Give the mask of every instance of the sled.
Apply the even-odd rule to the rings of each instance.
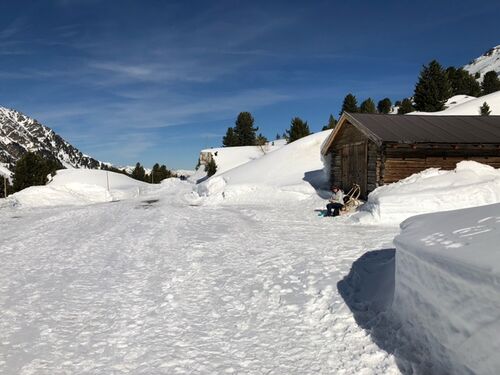
[[[352,212],[356,210],[361,204],[362,203],[360,199],[359,198],[361,190],[360,191],[360,187],[358,184],[354,183],[349,191],[344,197],[344,206],[341,210],[347,212]]]

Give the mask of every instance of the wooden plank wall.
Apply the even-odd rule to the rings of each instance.
[[[356,182],[365,185],[362,189],[363,193],[361,198],[365,198],[368,194],[381,184],[382,172],[382,159],[380,149],[376,144],[371,141],[360,131],[351,124],[345,123],[341,132],[337,136],[336,140],[329,151],[332,155],[330,169],[331,167],[330,180],[331,184],[339,185],[346,189],[350,188],[349,184],[353,181],[352,175],[347,181],[343,181],[342,172],[342,150],[347,146],[351,146],[362,143],[367,143],[366,160],[366,177]]]
[[[439,168],[447,170],[451,170],[455,168],[457,163],[464,160],[473,160],[481,163],[490,165],[496,168],[500,168],[500,156],[491,156],[443,157],[430,156],[430,157],[403,158],[387,157],[384,164],[383,182],[384,184],[395,182],[428,168]]]

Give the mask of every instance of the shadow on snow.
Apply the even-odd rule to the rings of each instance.
[[[324,172],[323,168],[318,170],[305,172],[304,175],[303,180],[309,183],[315,190],[318,196],[323,199],[327,199],[331,197],[331,193],[329,190],[329,185],[328,181],[326,181]]]
[[[348,275],[338,282],[337,287],[339,292],[352,312],[358,325],[369,332],[374,342],[383,350],[393,355],[400,370],[404,374],[443,374],[442,369],[438,372],[432,363],[429,363],[429,351],[410,337],[404,334],[400,321],[392,309],[395,289],[395,249],[382,249],[367,252],[354,262]]]

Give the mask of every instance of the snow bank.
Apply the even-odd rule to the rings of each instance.
[[[374,221],[391,224],[396,224],[412,216],[439,211],[445,211],[496,203],[500,202],[500,170],[490,166],[471,161],[458,162],[455,170],[447,171],[434,168],[428,169],[395,183],[381,186],[369,194],[367,203],[362,207],[362,211],[354,216],[359,220],[365,222]]]
[[[10,196],[6,199],[7,203],[29,207],[53,206],[66,205],[78,205],[126,199],[138,196],[149,185],[121,174],[100,170],[78,169],[66,169],[57,171],[56,175],[46,186],[33,186],[23,190]],[[109,180],[109,190],[106,188]]]
[[[434,112],[413,112],[407,114],[409,115],[480,115],[480,107],[486,102],[489,106],[491,111],[490,115],[500,115],[500,91],[495,92],[478,98],[459,96],[450,98],[448,102],[449,108],[442,111]]]
[[[243,200],[248,198],[254,201],[269,201],[288,196],[296,198],[305,197],[315,193],[315,187],[320,186],[326,182],[320,150],[321,145],[332,130],[328,130],[305,137],[264,155],[254,160],[219,174],[197,185],[196,192],[203,196],[217,196],[223,199],[234,199]]]
[[[220,175],[232,169],[257,159],[269,153],[276,151],[286,145],[286,139],[281,139],[269,142],[268,142],[263,146],[247,146],[223,147],[206,149],[200,150],[200,158],[202,165],[194,173],[189,176],[188,180],[194,183],[206,179],[206,174],[203,163],[210,157],[214,160],[217,166],[217,170],[214,176],[211,177]]]
[[[396,275],[394,309],[401,319],[403,330],[424,347],[428,347],[436,367],[434,373],[474,374],[497,374],[500,367],[500,335],[500,249],[498,245],[500,237],[500,204],[421,216],[409,219],[401,224],[402,233],[395,239],[396,248]]]

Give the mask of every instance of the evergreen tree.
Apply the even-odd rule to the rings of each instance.
[[[331,113],[329,117],[328,124],[324,126],[323,125],[322,131],[330,129],[332,129],[336,126],[337,122],[337,121]]]
[[[416,85],[414,95],[415,109],[421,111],[432,112],[439,111],[444,109],[444,104],[451,95],[451,91],[449,82],[446,73],[440,64],[436,60],[432,60],[429,65],[423,67],[418,81]]]
[[[390,99],[388,98],[384,98],[378,102],[377,107],[378,112],[383,114],[387,114],[391,111],[392,105],[392,103]]]
[[[398,109],[398,114],[404,114],[409,113],[415,111],[415,109],[410,99],[406,98],[401,102],[401,104]]]
[[[281,135],[278,133],[277,132],[275,139],[276,140],[280,140],[281,139]]]
[[[398,100],[393,104],[398,107],[400,106],[402,102],[399,100]]]
[[[481,116],[489,116],[491,112],[489,105],[488,106],[487,102],[484,102],[482,106],[480,107],[480,111],[479,111]]]
[[[488,71],[484,76],[483,81],[481,87],[482,91],[482,95],[486,95],[500,90],[500,81],[496,72],[494,71]]]
[[[46,160],[39,155],[34,153],[28,152],[21,157],[16,163],[13,179],[13,190],[16,192],[31,186],[38,185],[45,185],[47,181],[47,176],[50,174],[54,174],[57,169],[61,169],[63,167],[58,161]]]
[[[361,104],[359,109],[360,113],[376,113],[376,109],[374,101],[370,98],[369,98],[364,101]]]
[[[205,172],[206,172],[208,177],[212,176],[216,173],[217,169],[217,166],[215,161],[212,157],[209,162],[205,165]]]
[[[230,126],[227,130],[226,134],[223,138],[222,143],[224,147],[229,147],[238,146],[239,141],[237,137],[234,132],[234,129],[231,127]]]
[[[252,115],[248,112],[241,112],[238,116],[235,122],[234,133],[238,141],[238,146],[250,146],[256,144],[256,132],[258,131],[258,127],[254,127],[254,119]]]
[[[148,181],[152,183],[159,183],[161,180],[160,169],[160,165],[157,163],[155,163],[153,167],[149,176]]]
[[[287,134],[287,143],[290,143],[296,140],[309,135],[311,134],[308,124],[298,117],[294,117],[291,121],[290,129],[286,130]]]
[[[142,181],[146,181],[146,174],[144,169],[138,161],[133,171],[132,172],[131,177],[137,180]]]
[[[479,96],[481,91],[479,84],[474,77],[462,68],[457,69],[454,67],[450,67],[446,69],[446,73],[451,87],[451,96],[458,95],[462,95]]]
[[[353,113],[359,112],[359,109],[357,105],[357,100],[355,96],[350,93],[344,98],[340,115],[344,112],[348,112]]]

